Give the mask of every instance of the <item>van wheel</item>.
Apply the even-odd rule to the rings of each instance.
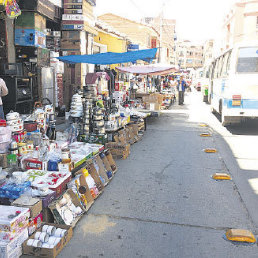
[[[222,126],[225,126],[223,127],[230,125],[229,117],[228,116],[224,116],[223,113],[222,107],[221,109],[221,122]]]

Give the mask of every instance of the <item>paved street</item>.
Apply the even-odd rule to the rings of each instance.
[[[258,250],[257,245],[236,245],[223,239],[223,235],[228,228],[240,228],[249,229],[258,235],[258,153],[256,149],[258,145],[258,121],[250,121],[244,126],[224,128],[220,125],[218,118],[209,112],[209,106],[201,102],[201,97],[198,92],[188,93],[184,106],[173,105],[171,110],[165,111],[160,117],[149,119],[148,129],[142,141],[132,146],[130,157],[126,160],[117,161],[119,169],[115,177],[99,199],[95,203],[86,216],[83,217],[74,230],[74,236],[59,257],[91,258],[96,257],[200,257],[258,257]],[[211,175],[216,172],[229,172],[234,180],[218,182],[211,179]],[[208,154],[202,151],[206,148],[217,148],[218,152]],[[209,130],[213,137],[203,138],[198,135]],[[201,122],[209,124],[208,128],[199,127]]]

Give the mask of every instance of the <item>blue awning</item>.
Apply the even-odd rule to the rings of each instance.
[[[102,53],[90,55],[73,55],[58,57],[56,58],[63,62],[72,64],[81,63],[97,64],[101,65],[118,64],[123,63],[134,62],[138,60],[143,60],[149,62],[153,59],[155,59],[156,54],[157,52],[157,48],[152,48],[154,49],[148,49],[129,52],[119,53],[112,52]]]

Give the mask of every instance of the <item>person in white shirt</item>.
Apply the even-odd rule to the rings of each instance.
[[[5,119],[4,115],[3,106],[2,97],[7,95],[8,93],[8,89],[5,82],[1,77],[0,80],[0,119]]]

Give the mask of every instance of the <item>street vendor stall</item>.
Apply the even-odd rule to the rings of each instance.
[[[115,93],[110,85],[110,72],[87,73],[85,87],[81,89],[72,97],[70,113],[70,124],[65,131],[59,132],[56,128],[56,119],[53,105],[49,102],[45,105],[36,102],[32,113],[22,115],[17,112],[9,112],[6,116],[6,120],[0,120],[0,248],[0,257],[19,257],[23,254],[41,257],[56,257],[72,238],[73,229],[82,216],[88,211],[116,174],[117,170],[115,159],[126,159],[130,153],[131,145],[139,141],[143,135],[145,114],[138,111],[130,106],[126,106],[124,101],[114,101]],[[130,53],[106,53],[106,55],[98,55],[94,62],[101,60],[110,63],[110,57],[115,63],[124,62],[130,62],[140,59],[147,60],[155,58],[157,48]],[[68,62],[86,61],[91,62],[93,57],[69,57],[61,57],[60,60],[68,58]],[[129,86],[124,89],[128,90]]]

